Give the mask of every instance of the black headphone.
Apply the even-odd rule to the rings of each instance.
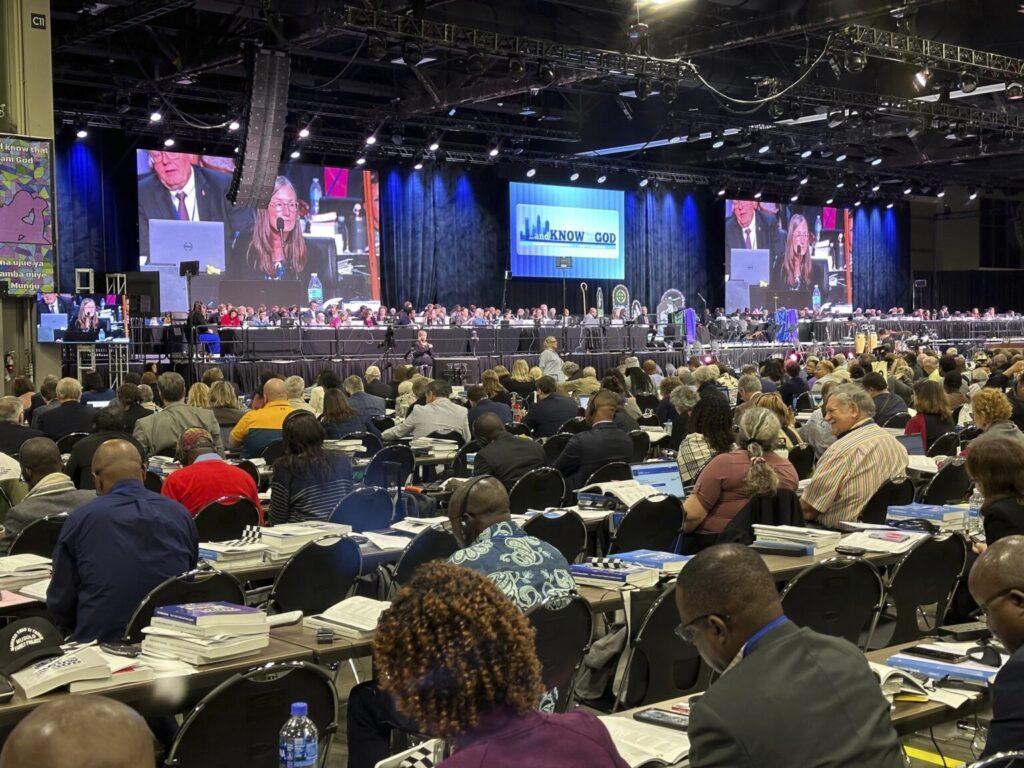
[[[471,478],[462,486],[465,490],[459,512],[458,521],[462,531],[463,540],[467,546],[470,542],[470,537],[467,530],[466,524],[469,518],[474,517],[467,512],[471,495],[475,486],[482,480],[491,477],[490,475],[479,475]]]

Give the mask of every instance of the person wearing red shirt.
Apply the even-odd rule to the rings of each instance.
[[[228,312],[222,315],[219,323],[221,327],[242,327],[242,320],[236,308],[231,308]]]
[[[260,516],[260,525],[263,525],[263,509],[259,499],[257,486],[250,475],[243,470],[224,461],[216,451],[211,434],[206,429],[190,428],[184,431],[179,439],[176,458],[180,461],[182,468],[168,475],[162,486],[162,494],[182,504],[193,517],[206,505],[224,496],[238,496],[247,498],[255,504]]]

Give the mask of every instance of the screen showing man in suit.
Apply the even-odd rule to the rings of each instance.
[[[191,278],[192,299],[208,303],[303,305],[314,299],[320,303],[334,299],[351,304],[379,300],[379,196],[376,172],[291,163],[282,168],[268,206],[259,209],[235,208],[226,198],[235,164],[232,158],[142,149],[137,154],[140,269],[159,273],[162,311],[188,310],[188,286],[179,269],[182,262],[199,261],[199,273]]]
[[[852,304],[852,215],[848,209],[797,205],[784,205],[754,200],[726,200],[725,211],[726,308],[729,312],[760,308],[772,311],[783,308],[816,309],[825,303]]]

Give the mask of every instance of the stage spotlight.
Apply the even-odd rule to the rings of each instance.
[[[940,199],[945,197],[946,193],[946,191],[944,187],[940,187],[936,193],[936,197]]]
[[[604,184],[607,180],[607,176],[603,174],[602,174],[598,176],[596,180],[598,184]]]
[[[726,142],[724,137],[720,134],[715,134],[712,138],[712,148],[716,150],[720,149],[724,146]]]
[[[931,79],[932,75],[931,71],[927,65],[918,70],[913,77],[913,84],[916,90],[921,91],[926,89]]]
[[[293,150],[289,155],[291,159],[298,159],[301,155],[301,153],[297,150]]]
[[[847,117],[846,110],[843,108],[836,108],[828,111],[827,116],[827,126],[831,129],[839,128],[845,124]]]
[[[847,153],[841,152],[835,156],[835,162],[840,163],[847,161]]]
[[[447,113],[449,117],[454,117],[457,113],[457,107],[454,107],[454,106],[449,109]]]
[[[361,156],[356,159],[356,163],[358,166],[362,166],[366,164],[367,160],[366,157]]]
[[[310,135],[310,131],[308,127],[304,127],[299,130],[298,135],[299,138],[302,139],[308,138]]]
[[[861,207],[863,201],[861,199],[857,199],[854,203],[854,206],[859,208],[860,207]]]
[[[646,188],[649,184],[650,180],[646,177],[642,177],[639,182],[639,186],[642,188]]]
[[[862,53],[858,51],[852,51],[847,54],[845,62],[845,66],[848,72],[855,73],[861,72],[865,69],[866,63],[866,56]]]
[[[404,135],[401,128],[396,128],[393,132],[391,138],[392,143],[396,146],[402,146],[404,142]]]
[[[500,141],[497,139],[492,139],[489,144],[488,149],[488,153],[489,157],[494,158],[498,156],[500,152]]]
[[[676,83],[671,81],[664,81],[660,88],[661,98],[667,103],[673,103],[678,96],[678,87]]]
[[[369,38],[367,48],[367,52],[370,58],[379,61],[383,59],[387,56],[388,46],[385,38],[379,35],[374,35]]]
[[[963,72],[960,76],[959,86],[962,93],[968,94],[972,93],[978,88],[978,78],[974,73],[968,72]]]
[[[903,194],[907,196],[912,195],[914,190],[913,184],[911,182],[907,182],[904,186],[903,190]]]
[[[831,205],[834,203],[835,199],[834,197],[829,197],[826,201],[826,205]]]
[[[423,166],[423,162],[421,161],[417,161],[414,165],[414,170],[418,170],[416,171],[422,170]]]
[[[119,92],[116,97],[116,110],[118,114],[127,114],[132,108],[130,97],[127,93]]]
[[[374,132],[365,138],[365,144],[368,146],[374,146],[377,142],[377,138]]]
[[[472,76],[479,76],[485,71],[486,63],[483,56],[479,51],[473,50],[468,55],[466,61],[466,68],[468,73]]]
[[[763,190],[758,189],[754,194],[754,199],[758,201],[762,199],[763,194]]]
[[[575,182],[580,178],[580,174],[578,171],[574,171],[569,177],[571,182]]]
[[[717,196],[720,197],[724,197],[728,191],[724,188],[726,187],[722,187],[718,189]]]
[[[813,149],[804,149],[800,155],[801,159],[806,159],[810,158],[813,154]]]
[[[175,145],[175,141],[173,138],[169,137],[164,140],[163,144],[164,146],[169,148],[174,146]]]
[[[799,192],[795,192],[790,198],[791,203],[792,202],[797,202],[799,199]]]
[[[979,193],[976,187],[971,187],[968,191],[968,200],[973,201],[977,198]]]
[[[802,187],[803,186],[807,185],[809,182],[809,176],[804,175],[800,180],[799,183]]]
[[[439,136],[436,134],[434,134],[429,138],[427,148],[432,152],[436,152],[439,150],[440,146]]]
[[[647,99],[650,95],[652,89],[650,81],[643,77],[637,77],[634,86],[634,91],[637,99],[642,101]]]
[[[154,98],[150,100],[149,105],[151,110],[149,118],[151,122],[158,122],[162,120],[161,102],[159,98]]]
[[[1007,100],[1014,101],[1018,101],[1024,99],[1024,86],[1019,82],[1011,82],[1006,85],[1006,91],[1005,91]]]
[[[876,192],[880,191],[881,186],[880,183],[876,181],[871,188],[872,192]]]
[[[894,205],[894,203],[895,202],[891,201],[887,203],[886,208],[890,210],[893,209]]]
[[[228,130],[233,132],[239,130],[241,124],[236,120],[232,120],[228,125]]]
[[[835,185],[837,189],[841,189],[845,187],[845,181],[841,179],[840,179]]]
[[[511,78],[517,82],[525,77],[526,71],[525,62],[520,56],[511,56],[508,61],[508,71]]]
[[[768,153],[771,149],[771,144],[770,140],[766,141],[759,146],[757,150],[757,153],[762,155]]]
[[[536,175],[537,171],[536,168],[531,167],[526,173],[526,177],[528,178],[532,178]]]
[[[875,156],[869,160],[871,166],[876,167],[880,166],[883,162],[883,158],[879,156]]]
[[[88,130],[86,124],[82,123],[83,124],[78,125],[76,132],[76,137],[79,139],[83,139],[87,138],[88,134]]]
[[[423,51],[419,44],[412,41],[408,41],[403,45],[402,54],[403,61],[409,66],[414,67],[420,63],[423,59]]]
[[[556,78],[556,73],[554,67],[549,62],[541,61],[538,66],[538,79],[544,86],[552,84]]]

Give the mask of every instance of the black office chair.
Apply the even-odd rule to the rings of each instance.
[[[900,559],[889,575],[885,611],[875,633],[870,647],[880,648],[914,641],[933,633],[936,627],[943,625],[947,608],[967,563],[967,542],[958,533],[944,533],[925,537]]]
[[[975,426],[968,426],[959,431],[958,435],[958,439],[960,450],[962,451],[967,448],[970,442],[983,433],[981,429]]]
[[[642,463],[648,456],[651,449],[651,442],[650,435],[646,432],[642,430],[635,430],[628,432],[633,444],[632,463]]]
[[[1024,751],[1018,750],[1013,751],[996,753],[987,758],[969,764],[966,768],[1024,768]]]
[[[358,533],[364,531],[381,530],[389,527],[394,513],[394,503],[390,494],[382,487],[360,487],[347,494],[339,503],[329,518],[329,522],[351,525],[353,532]]]
[[[395,421],[393,418],[385,416],[373,416],[370,420],[378,430],[382,432],[395,426]]]
[[[815,408],[812,402],[809,392],[806,391],[797,396],[795,403],[795,410],[798,412],[813,412]]]
[[[908,412],[902,412],[889,417],[882,426],[888,429],[900,429],[905,428],[911,417]]]
[[[473,475],[472,468],[468,461],[468,455],[477,453],[481,447],[480,443],[475,439],[461,446],[457,452],[447,476],[452,477],[467,478]]]
[[[143,482],[145,488],[156,493],[160,493],[162,489],[163,479],[160,475],[150,470],[147,470]]]
[[[574,434],[589,430],[590,426],[584,418],[580,417],[575,417],[562,424],[558,431],[560,433],[565,433]]]
[[[675,601],[675,583],[666,586],[645,615],[636,634],[625,651],[628,655],[624,672],[616,696],[615,707],[630,708],[700,692],[706,689],[711,679],[711,669],[705,664],[694,646],[684,641],[674,633],[679,623],[679,616]]]
[[[656,395],[647,393],[645,394],[639,394],[635,396],[636,405],[642,412],[647,411],[653,411],[657,409],[658,403],[658,399]]]
[[[927,456],[931,457],[942,456],[954,456],[958,453],[959,447],[959,434],[954,431],[949,431],[938,437],[927,451]]]
[[[663,426],[657,416],[653,414],[647,415],[645,414],[640,417],[637,421],[640,426],[648,426],[659,427]]]
[[[242,588],[236,579],[228,573],[206,568],[201,568],[166,580],[148,593],[135,610],[125,629],[124,642],[130,644],[141,642],[143,636],[141,630],[149,624],[157,607],[186,603],[220,601],[241,605],[245,605],[245,597]]]
[[[532,437],[532,430],[525,423],[519,422],[507,422],[505,426],[506,431],[514,435],[521,436]]]
[[[265,490],[268,485],[269,485],[267,481],[262,480],[258,469],[254,463],[249,460],[242,460],[236,465],[241,469],[247,473],[252,479],[259,490]]]
[[[533,516],[524,524],[523,529],[526,533],[554,546],[566,559],[571,565],[586,550],[587,536],[586,524],[575,511],[553,512]]]
[[[629,464],[619,461],[606,464],[594,471],[584,484],[584,486],[597,483],[616,481],[632,480],[632,474]]]
[[[805,527],[804,517],[796,492],[780,488],[773,494],[754,495],[748,502],[725,527],[713,543],[739,543],[749,546],[757,538],[753,525],[765,525],[774,526],[785,525],[797,527]],[[709,537],[714,534],[695,534],[701,537]]]
[[[514,485],[509,495],[511,514],[525,514],[528,509],[541,510],[559,505],[565,494],[565,483],[560,471],[551,467],[538,467],[524,474]]]
[[[535,642],[536,653],[542,668],[542,680],[546,690],[556,692],[555,712],[565,712],[572,700],[572,691],[577,672],[591,642],[593,623],[593,612],[586,600],[580,596],[553,597],[526,612],[526,617],[536,631]]]
[[[376,435],[368,432],[354,432],[345,436],[345,440],[353,440],[357,439],[361,441],[363,445],[363,450],[357,454],[363,457],[372,457],[383,448],[383,443]]]
[[[277,768],[279,732],[290,716],[290,704],[299,701],[304,702],[319,734],[319,766],[324,765],[337,724],[339,706],[337,693],[328,670],[304,660],[263,665],[233,676],[219,685],[202,699],[185,717],[167,754],[164,768],[191,768],[195,766],[246,766],[250,768]]]
[[[30,523],[17,535],[12,543],[8,555],[15,555],[30,554],[43,557],[52,558],[56,544],[63,526],[67,519],[68,514],[59,514],[38,519]]]
[[[260,453],[260,458],[264,459],[268,467],[273,465],[277,460],[284,455],[284,445],[283,440],[275,440],[264,447]]]
[[[797,471],[798,479],[803,480],[809,478],[813,474],[815,462],[814,451],[813,447],[808,444],[795,447],[789,451],[788,459]]]
[[[428,438],[433,439],[445,440],[454,442],[458,447],[462,447],[467,442],[460,431],[449,429],[439,429],[431,432],[427,435]]]
[[[874,565],[858,557],[837,556],[807,567],[787,584],[781,595],[783,611],[790,620],[802,627],[806,627],[823,634],[844,638],[855,644],[860,644],[863,636],[863,648],[868,643],[881,609],[884,592],[883,580]]]
[[[366,468],[362,483],[367,486],[376,486],[388,488],[404,486],[415,469],[415,456],[407,445],[394,445],[385,447],[374,456]]]
[[[70,453],[74,446],[81,439],[88,436],[89,433],[85,432],[73,432],[63,436],[56,441],[57,448],[62,455]]]
[[[868,501],[857,517],[860,522],[875,524],[885,524],[889,507],[913,503],[915,491],[913,483],[906,477],[901,476],[884,482]]]
[[[221,497],[209,503],[199,510],[195,517],[200,542],[223,542],[241,538],[246,526],[259,526],[262,518],[261,510],[248,498],[236,495],[230,495]]]
[[[959,417],[961,413],[964,406],[965,405],[961,404],[952,409],[951,416],[951,420],[954,425],[959,424]]]
[[[666,495],[657,495],[640,500],[630,507],[616,530],[609,548],[609,554],[645,549],[672,553],[684,521],[683,503],[678,497]]]
[[[403,553],[394,567],[391,577],[396,585],[401,586],[409,582],[419,567],[426,563],[438,560],[446,560],[460,548],[454,536],[444,523],[426,529],[417,534]]]
[[[277,614],[300,609],[305,615],[319,614],[348,597],[352,586],[360,574],[362,565],[359,547],[352,539],[341,536],[328,535],[317,539],[305,545],[290,557],[275,579],[268,598],[268,608]]]
[[[972,482],[966,470],[966,458],[956,457],[948,460],[919,494],[923,504],[934,504],[961,503],[966,497],[972,486]]]
[[[546,460],[551,465],[560,455],[572,437],[572,433],[567,433],[561,432],[547,439],[543,444]]]

